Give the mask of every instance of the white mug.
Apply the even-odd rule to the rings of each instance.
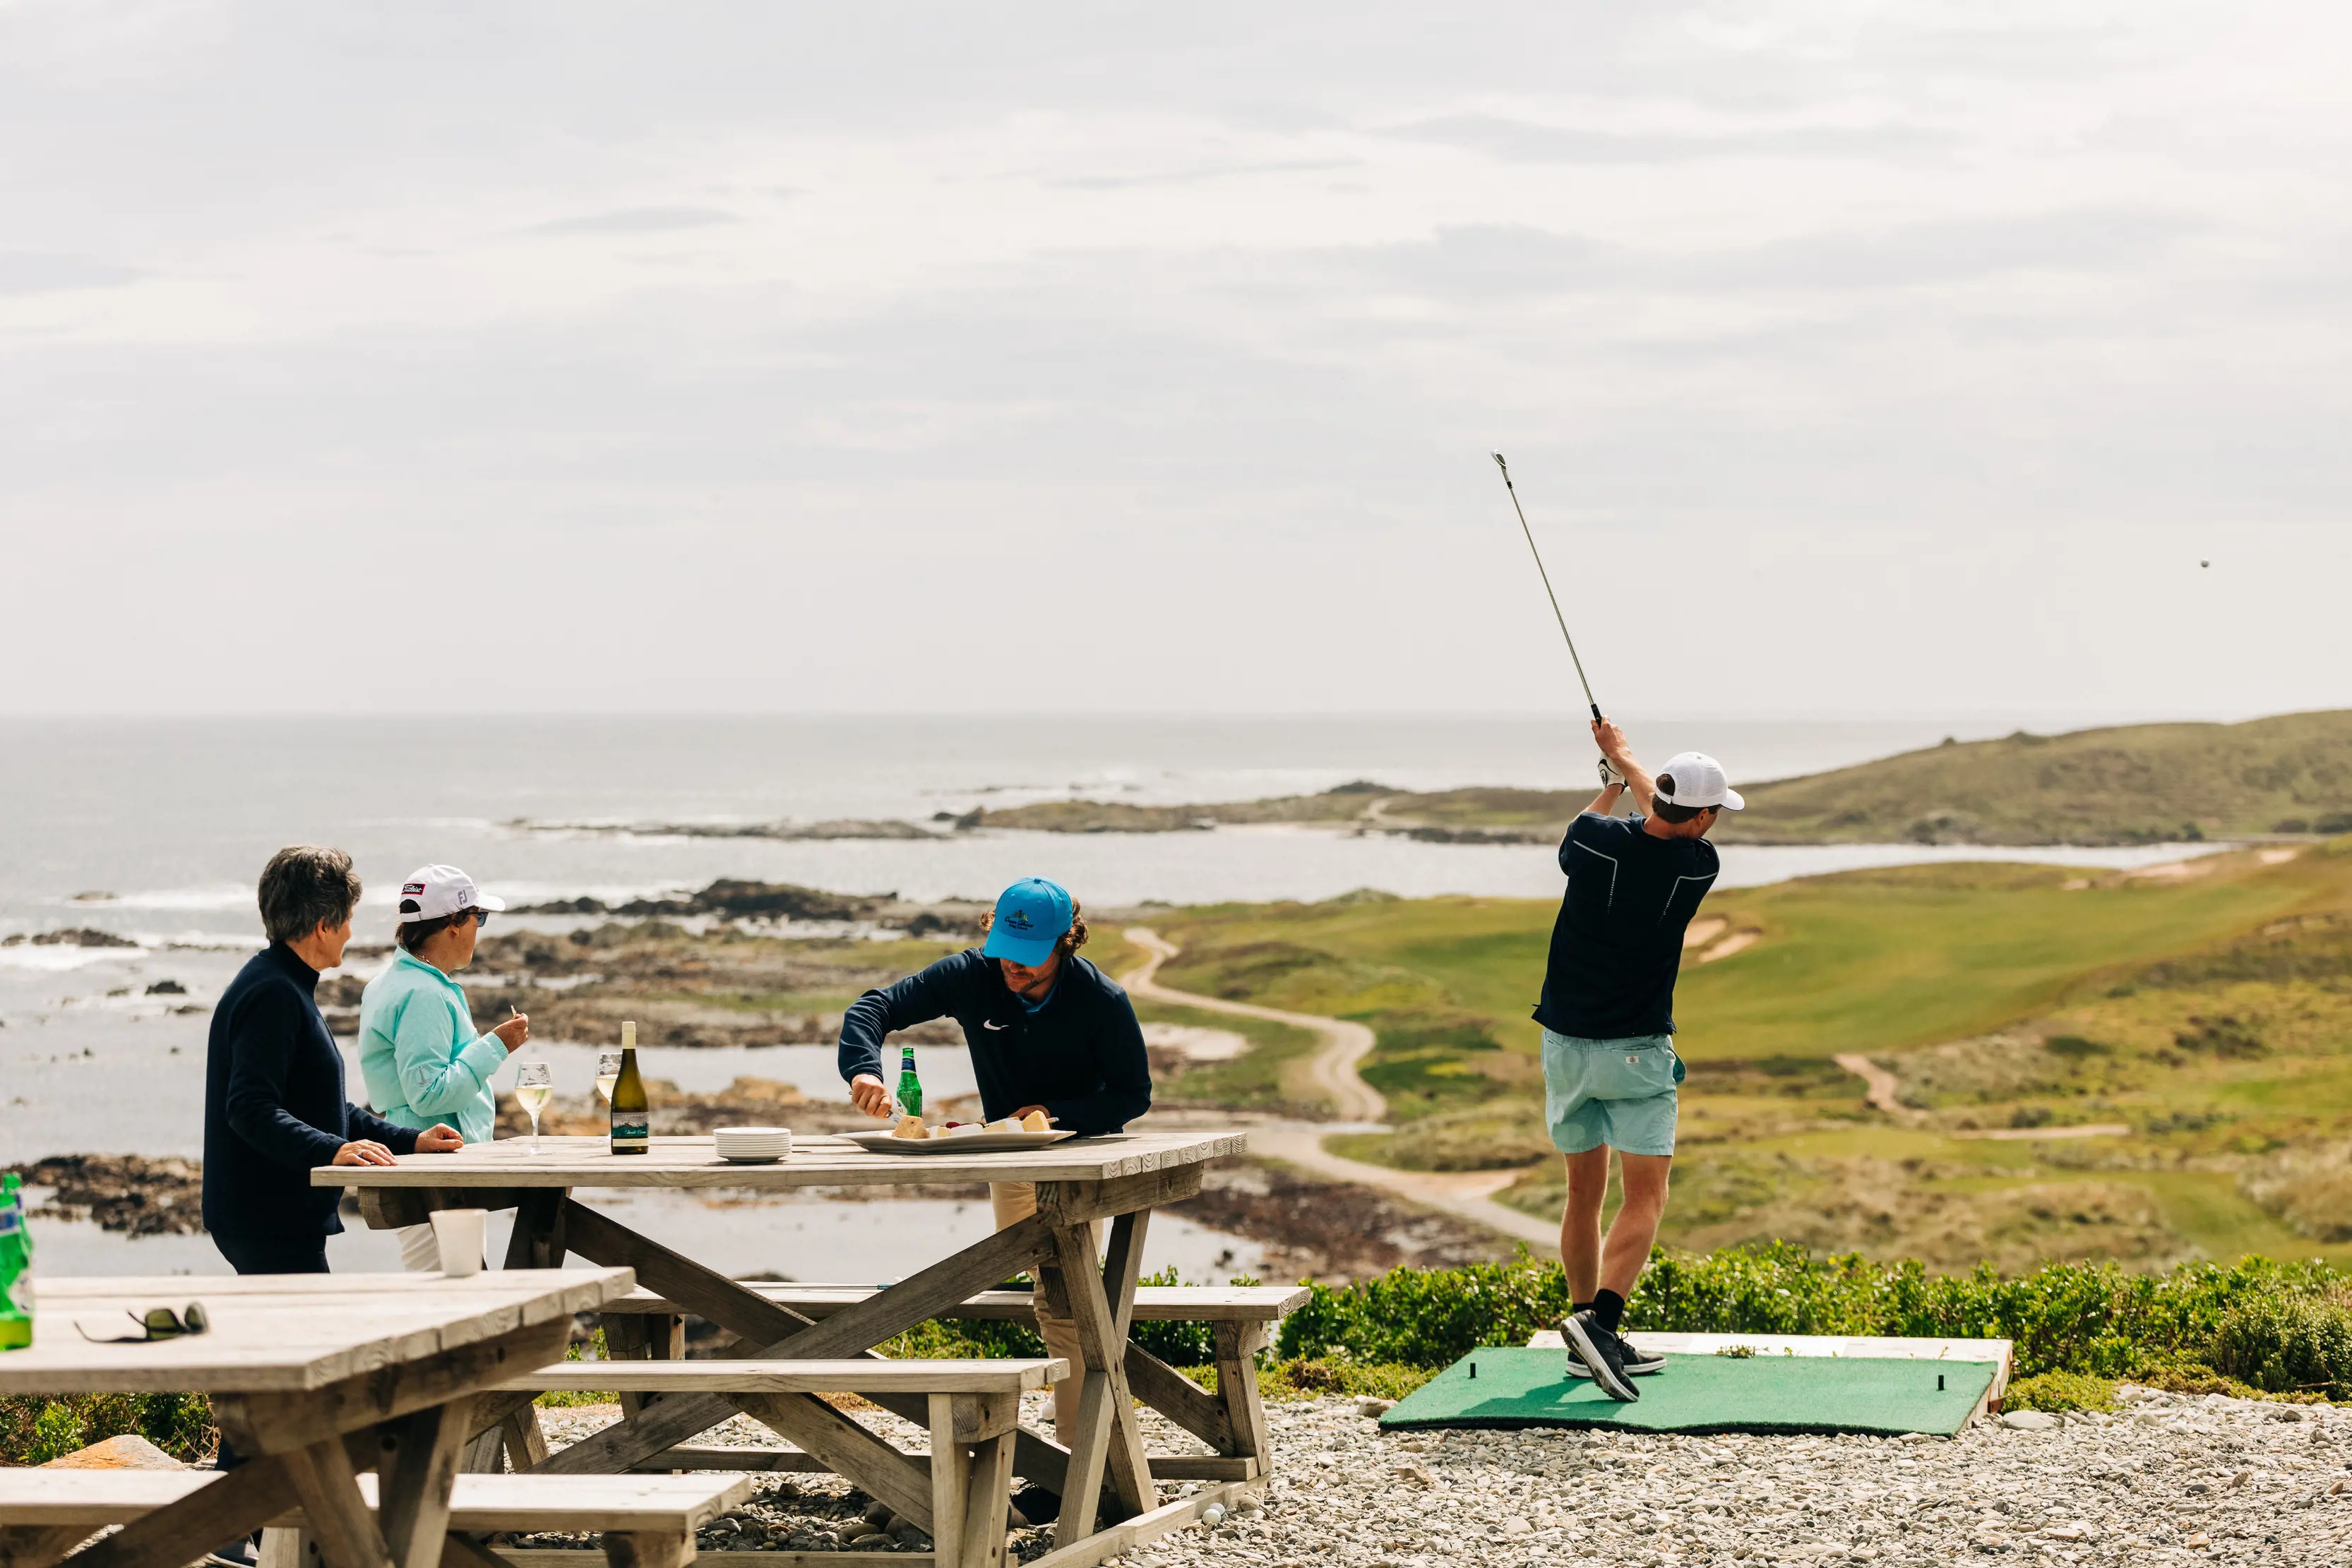
[[[452,1208],[434,1211],[430,1216],[438,1245],[444,1277],[451,1279],[470,1277],[482,1271],[487,1211],[481,1208]]]

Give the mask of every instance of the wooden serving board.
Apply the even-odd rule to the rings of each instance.
[[[996,1132],[921,1139],[901,1138],[888,1133],[846,1134],[846,1141],[875,1154],[929,1155],[1034,1151],[1076,1136],[1072,1131],[1052,1130],[1041,1133],[1022,1132],[1013,1133]]]

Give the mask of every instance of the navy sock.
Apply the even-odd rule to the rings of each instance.
[[[1597,1291],[1591,1308],[1599,1325],[1612,1334],[1617,1333],[1626,1303],[1623,1296],[1604,1289]]]

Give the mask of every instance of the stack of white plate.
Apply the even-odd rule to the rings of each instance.
[[[733,1163],[771,1163],[789,1158],[792,1144],[791,1129],[780,1127],[721,1127],[714,1131],[716,1152],[721,1158]]]

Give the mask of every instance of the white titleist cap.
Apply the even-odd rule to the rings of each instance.
[[[432,864],[411,873],[402,885],[398,923],[418,923],[446,917],[470,907],[499,912],[506,907],[501,898],[479,894],[472,878],[458,868],[444,864]]]
[[[1655,776],[1655,799],[1669,804],[1692,808],[1717,806],[1733,810],[1744,810],[1744,798],[1729,788],[1724,768],[1714,758],[1701,752],[1687,751],[1674,756]]]

